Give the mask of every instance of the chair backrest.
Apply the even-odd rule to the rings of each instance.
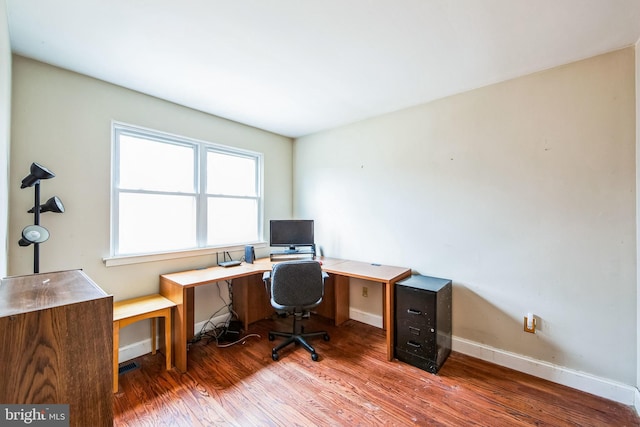
[[[321,266],[317,261],[309,260],[300,260],[296,261],[288,261],[276,264],[274,266],[271,273],[271,303],[274,308],[284,310],[311,308],[318,305],[322,300],[324,292],[324,278]]]

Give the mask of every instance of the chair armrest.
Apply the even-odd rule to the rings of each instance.
[[[271,273],[270,271],[267,271],[263,273],[262,280],[266,283],[270,281],[270,277]]]
[[[329,274],[323,271],[322,272],[322,279],[323,281],[327,279],[328,277],[329,279]]]

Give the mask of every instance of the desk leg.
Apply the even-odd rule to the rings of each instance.
[[[394,325],[392,320],[394,315],[394,294],[393,290],[394,284],[388,282],[383,284],[385,295],[385,304],[383,312],[383,321],[386,332],[387,361],[392,361],[394,354],[393,348],[394,344]]]
[[[387,301],[387,297],[386,290],[388,285],[385,281],[381,283],[382,288],[382,292],[381,309],[383,319],[382,320],[382,329],[386,331],[387,329],[388,331],[387,319],[388,317],[386,301]]]
[[[349,318],[349,282],[350,280],[348,276],[334,275],[334,284],[335,306],[335,324],[339,325],[350,319]]]
[[[161,277],[160,284],[160,294],[166,298],[177,304],[174,311],[172,333],[173,337],[172,341],[174,365],[180,372],[186,372],[187,368],[187,346],[188,334],[187,307],[189,299],[188,294],[190,290],[191,302],[191,323],[190,332],[193,336],[193,289],[187,289]]]
[[[184,373],[187,369],[186,355],[187,351],[187,326],[185,312],[185,305],[181,303],[176,305],[173,330],[173,337],[172,341],[174,364],[179,371]]]
[[[387,340],[386,344],[387,348],[387,360],[392,361],[394,357],[395,331],[395,286],[396,282],[412,275],[410,270],[390,282],[384,282],[385,304],[383,319],[386,330],[386,336]]]

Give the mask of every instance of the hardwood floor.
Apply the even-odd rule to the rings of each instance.
[[[163,355],[147,355],[137,359],[141,368],[120,375],[120,390],[113,398],[115,426],[311,426],[376,425],[507,426],[640,426],[640,419],[633,408],[453,352],[436,376],[399,361],[385,362],[385,337],[382,330],[354,321],[349,321],[341,327],[334,327],[323,319],[315,318],[307,323],[307,330],[324,329],[332,335],[329,343],[317,338],[312,341],[321,359],[314,363],[304,348],[291,346],[281,352],[280,361],[271,360],[272,343],[267,340],[268,329],[289,330],[289,320],[264,320],[251,325],[250,333],[260,334],[261,338],[249,336],[244,343],[221,349],[203,340],[191,346],[188,355],[189,372],[165,371]]]

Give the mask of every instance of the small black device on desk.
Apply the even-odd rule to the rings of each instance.
[[[228,267],[237,266],[241,264],[241,261],[233,260],[229,260],[231,261],[224,261],[219,263],[220,266],[224,267]]]
[[[232,261],[231,255],[227,252],[223,252],[223,261],[219,261],[218,253],[216,253],[216,261],[217,265],[224,267],[228,267],[237,266],[241,264],[241,261],[233,260]],[[229,260],[226,260],[228,256]]]
[[[245,262],[250,264],[254,264],[253,263],[256,258],[254,246],[248,245],[246,246],[245,247]]]

